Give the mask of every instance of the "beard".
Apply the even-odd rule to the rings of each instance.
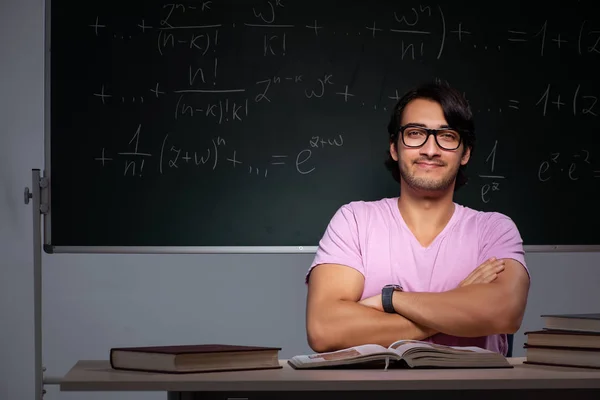
[[[456,179],[460,165],[448,171],[446,175],[440,177],[422,176],[415,176],[404,163],[400,162],[399,163],[400,176],[411,188],[416,190],[437,191],[441,191],[449,189]]]

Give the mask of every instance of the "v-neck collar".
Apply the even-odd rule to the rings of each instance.
[[[457,218],[459,211],[460,205],[454,202],[454,209],[453,213],[451,217],[442,230],[434,239],[428,246],[423,246],[419,241],[414,234],[410,229],[403,218],[398,205],[399,197],[395,197],[390,199],[392,203],[391,205],[393,213],[397,221],[402,228],[407,231],[411,239],[418,248],[424,250],[428,250],[434,247],[440,239],[441,240],[445,235],[447,231],[453,226]]]

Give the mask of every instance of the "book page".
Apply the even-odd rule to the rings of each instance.
[[[389,353],[389,349],[379,345],[371,344],[366,345],[362,345],[331,352],[320,353],[316,353],[308,355],[299,355],[292,357],[291,361],[295,364],[299,365],[316,364],[337,364],[337,363],[375,355]]]
[[[413,340],[400,340],[391,344],[389,347],[401,355],[405,354],[411,351],[424,351],[437,353],[458,354],[469,354],[478,353],[489,354],[494,352],[489,350],[472,346],[446,346],[428,342]]]

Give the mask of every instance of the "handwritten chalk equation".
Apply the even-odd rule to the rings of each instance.
[[[496,159],[498,148],[498,140],[495,140],[493,147],[486,157],[484,165],[489,166],[488,172],[484,174],[480,174],[477,176],[485,181],[485,183],[481,185],[480,192],[481,201],[484,203],[490,203],[493,192],[497,192],[501,190],[501,182],[505,179],[505,175],[499,174],[496,170]]]
[[[585,149],[573,152],[569,152],[559,151],[549,154],[547,159],[543,160],[539,165],[537,173],[537,179],[541,182],[548,182],[557,179],[563,178],[572,181],[583,181],[593,179],[600,179],[600,167],[595,167],[592,161],[591,152]]]
[[[340,25],[328,26],[316,18],[308,19],[303,23],[289,23],[296,20],[301,6],[281,0],[269,0],[263,3],[245,6],[240,12],[246,19],[225,23],[197,23],[208,18],[214,20],[218,14],[212,12],[222,5],[212,1],[204,1],[195,5],[172,3],[159,6],[160,17],[153,22],[141,17],[129,26],[113,27],[107,22],[110,18],[97,14],[87,25],[92,37],[101,38],[105,35],[115,39],[137,44],[136,39],[145,38],[150,34],[155,35],[156,47],[159,54],[166,55],[171,50],[188,49],[203,56],[218,51],[220,31],[242,29],[250,35],[255,35],[263,57],[284,56],[290,52],[289,44],[293,37],[311,35],[318,39],[363,36],[375,41],[382,37],[398,40],[398,54],[402,60],[423,60],[426,55],[438,60],[442,58],[449,44],[470,47],[479,51],[520,51],[524,49],[534,55],[546,57],[551,49],[555,55],[565,51],[581,56],[600,53],[600,31],[593,21],[585,19],[579,21],[576,28],[565,28],[564,21],[552,21],[546,18],[537,27],[506,21],[504,29],[496,26],[494,32],[476,32],[468,21],[449,19],[441,6],[433,4],[399,5],[380,20],[362,21],[340,21]]]
[[[209,144],[193,149],[179,144],[167,134],[163,138],[160,149],[156,153],[152,153],[140,146],[142,126],[140,123],[127,143],[124,150],[116,152],[114,156],[110,156],[105,147],[100,150],[100,154],[94,157],[94,161],[102,168],[114,167],[115,162],[122,176],[142,178],[148,169],[147,160],[154,158],[155,162],[155,172],[161,175],[167,174],[169,170],[178,170],[186,168],[203,168],[214,171],[218,168],[231,168],[240,170],[252,175],[268,178],[269,170],[275,168],[279,169],[289,164],[298,174],[307,175],[318,169],[311,159],[317,152],[321,152],[328,148],[338,148],[344,146],[344,139],[343,134],[333,137],[312,136],[307,142],[308,146],[292,154],[284,153],[273,154],[266,160],[249,160],[254,157],[243,157],[244,150],[239,151],[233,146],[227,144],[227,140],[220,136],[214,137],[209,140]]]
[[[549,83],[539,90],[535,98],[526,104],[523,99],[509,99],[506,104],[509,111],[514,111],[524,109],[528,112],[532,107],[540,111],[542,117],[550,117],[560,113],[569,113],[575,116],[580,116],[597,117],[600,112],[600,105],[598,102],[600,95],[584,84],[579,83],[566,90],[563,85],[557,85]]]
[[[99,105],[108,107],[117,106],[143,105],[155,101],[163,101],[165,97],[176,96],[174,107],[173,118],[178,119],[182,117],[207,117],[212,118],[220,124],[232,121],[241,121],[251,114],[252,105],[256,103],[267,104],[277,100],[278,95],[289,94],[292,87],[297,87],[296,92],[298,96],[315,101],[324,98],[332,98],[349,105],[358,105],[362,107],[371,107],[375,110],[388,111],[388,107],[392,105],[401,98],[397,88],[390,88],[385,98],[390,101],[382,104],[372,102],[358,96],[352,91],[352,87],[345,83],[336,84],[333,74],[324,73],[321,77],[307,78],[303,73],[267,77],[256,81],[254,85],[248,88],[230,87],[223,87],[219,88],[204,84],[214,82],[207,79],[203,69],[189,66],[188,71],[188,85],[174,90],[166,90],[159,81],[151,85],[142,93],[132,91],[125,94],[116,94],[111,91],[108,84],[101,84],[98,90],[92,93]],[[206,99],[203,96],[214,96]]]

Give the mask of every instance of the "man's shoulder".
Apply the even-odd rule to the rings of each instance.
[[[364,251],[361,246],[365,245],[365,239],[372,232],[385,233],[395,206],[397,208],[397,198],[382,198],[377,200],[356,200],[345,203],[338,207],[321,239],[313,261],[307,275],[306,282],[308,282],[308,276],[313,267],[320,264],[338,264],[348,266],[355,269],[365,276]]]
[[[350,217],[355,220],[358,225],[368,221],[373,222],[377,220],[388,220],[393,210],[397,203],[397,198],[382,198],[377,200],[357,200],[348,202],[339,207],[336,213],[344,215],[346,220]]]
[[[397,198],[382,198],[377,200],[357,200],[348,202],[342,205],[340,208],[350,210],[354,212],[364,213],[375,212],[382,210],[389,210],[390,204],[395,201],[397,201]]]
[[[482,247],[492,243],[502,242],[506,243],[510,242],[515,244],[515,246],[522,244],[521,232],[515,222],[507,215],[501,212],[495,211],[482,211],[462,206],[462,217],[459,222],[460,230],[463,234],[473,238],[479,242]]]
[[[513,220],[507,215],[501,212],[495,211],[485,211],[477,210],[466,206],[456,205],[461,208],[461,218],[460,220],[464,223],[473,223],[480,227],[492,227],[498,224],[505,223],[509,224],[514,225]]]

